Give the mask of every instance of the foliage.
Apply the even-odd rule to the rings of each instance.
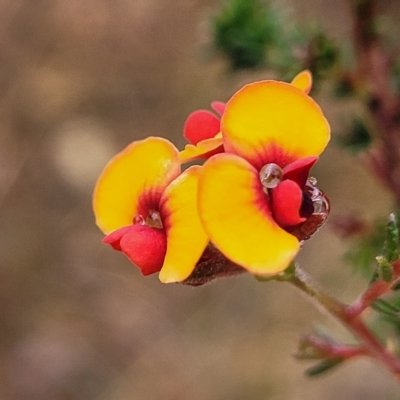
[[[383,220],[379,219],[371,224],[371,228],[363,235],[354,239],[352,244],[345,255],[345,259],[352,265],[355,271],[360,271],[366,278],[371,277],[376,268],[376,256],[382,253],[384,245],[385,233],[385,225]]]
[[[216,48],[226,55],[233,70],[237,70],[261,67],[278,69],[283,77],[294,76],[300,69],[308,69],[314,74],[314,80],[318,81],[329,73],[340,60],[339,48],[334,41],[321,29],[315,25],[301,27],[287,18],[277,9],[265,0],[227,0],[213,20],[214,41]]]
[[[377,1],[371,0],[356,0],[352,1],[353,33],[353,43],[338,43],[316,24],[301,25],[284,17],[266,1],[227,0],[214,20],[214,44],[227,57],[233,70],[263,67],[273,70],[286,79],[305,69],[313,74],[313,89],[319,89],[327,79],[333,100],[340,101],[345,97],[355,99],[363,113],[363,117],[351,116],[351,121],[338,143],[355,155],[363,154],[373,172],[392,192],[396,209],[400,208],[400,154],[398,150],[398,136],[400,125],[398,106],[400,102],[400,58],[396,49],[389,49],[393,54],[388,55],[387,41],[380,29]],[[331,305],[331,312],[341,319],[349,327],[357,332],[357,327],[352,327],[352,320],[359,318],[365,309],[373,309],[378,317],[376,321],[385,321],[400,337],[400,313],[399,220],[398,216],[391,214],[388,222],[379,219],[363,230],[364,223],[358,224],[357,239],[350,240],[351,232],[347,232],[347,238],[352,242],[345,258],[370,281],[366,290],[353,305],[346,306],[337,313],[337,304],[322,295],[323,302]],[[354,349],[346,348],[320,336],[306,343],[306,349],[321,355],[319,364],[306,371],[309,376],[317,376],[340,364],[347,358],[364,354],[365,348]],[[309,288],[295,273],[286,278],[302,290],[315,296],[317,292]],[[399,361],[391,358],[392,370],[400,370]],[[378,337],[385,330],[380,323]],[[351,230],[351,220],[344,224]],[[351,61],[346,64],[343,60]]]
[[[354,118],[347,133],[344,137],[340,139],[340,144],[344,147],[349,150],[353,153],[357,153],[361,151],[365,150],[371,145],[372,141],[372,136],[368,127],[362,118]],[[345,90],[345,88],[342,89]]]
[[[214,18],[214,33],[216,46],[227,55],[233,70],[258,67],[265,63],[267,49],[278,39],[278,31],[277,20],[271,8],[262,0],[233,0],[225,3],[219,15]]]

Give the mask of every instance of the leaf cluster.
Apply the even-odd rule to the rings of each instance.
[[[214,43],[217,49],[221,51],[228,59],[232,69],[237,70],[263,67],[277,69],[284,77],[298,73],[301,69],[309,69],[313,74],[315,82],[326,75],[338,62],[340,58],[339,46],[317,26],[311,25],[306,27],[300,26],[285,16],[282,11],[274,7],[266,0],[226,0],[212,22]]]
[[[386,225],[383,219],[378,219],[372,223],[370,229],[363,235],[354,239],[354,241],[347,252],[345,254],[345,258],[353,267],[355,271],[362,273],[362,275],[369,279],[376,271],[376,256],[382,254],[384,249],[384,245],[386,234]]]
[[[400,237],[400,224],[399,215],[391,214],[386,225],[381,221],[376,222],[375,229],[371,231],[369,235],[360,238],[357,243],[347,254],[348,261],[351,261],[355,268],[360,271],[365,275],[372,276],[371,283],[379,278],[386,282],[391,282],[393,277],[393,272],[391,263],[399,259]],[[398,336],[400,337],[400,281],[392,286],[392,292],[383,299],[379,298],[371,304],[371,308],[377,312],[381,321],[384,321],[395,328]]]
[[[234,70],[253,68],[264,64],[268,47],[276,41],[278,36],[278,29],[277,20],[272,9],[263,0],[230,0],[225,3],[220,12],[213,20],[214,34],[216,47],[226,54]]]
[[[345,136],[339,138],[339,144],[351,152],[356,154],[367,149],[372,143],[372,134],[368,126],[364,120],[359,117],[355,117],[348,128]]]

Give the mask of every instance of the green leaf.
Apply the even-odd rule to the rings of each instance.
[[[329,371],[343,362],[345,360],[342,358],[336,358],[334,359],[327,359],[316,365],[310,368],[305,371],[306,375],[310,377],[320,376],[320,375]]]
[[[277,275],[277,280],[284,280],[282,281],[290,280],[296,273],[296,267],[295,262],[291,262],[287,268],[284,271]]]
[[[379,312],[379,329],[383,329],[383,322],[389,324],[395,330],[394,332],[397,338],[397,341],[400,340],[400,299],[399,292],[392,292],[390,299],[389,307],[385,304],[382,306],[382,304],[378,304],[377,307],[381,309],[382,308],[387,312]]]
[[[396,212],[396,217],[390,217],[389,223],[381,219],[374,222],[365,234],[360,237],[355,239],[345,256],[348,261],[355,267],[355,269],[361,272],[368,278],[375,272],[372,282],[381,275],[378,267],[376,269],[376,256],[382,253],[386,260],[390,263],[396,259],[399,255],[398,249],[399,245],[399,219]]]
[[[396,291],[400,290],[400,281],[396,283],[392,286],[392,290],[394,291]]]
[[[344,74],[341,76],[339,76],[334,84],[334,95],[335,97],[340,99],[349,97],[355,94],[356,88],[355,89],[356,84],[353,78]]]
[[[269,282],[275,280],[274,277],[269,276],[253,275],[255,279],[259,282]]]
[[[268,276],[253,275],[257,281],[261,282],[278,281],[287,281],[289,280],[295,275],[296,271],[296,267],[294,262],[291,262],[287,268],[283,271],[280,273],[274,275]]]
[[[378,299],[371,303],[371,308],[372,308],[376,311],[387,316],[394,317],[400,317],[400,308],[396,307],[395,305],[391,304],[386,301],[381,299]]]
[[[395,61],[392,71],[391,77],[391,81],[393,86],[396,91],[399,91],[400,89],[400,58],[397,58]]]
[[[214,27],[214,39],[217,48],[227,55],[234,70],[258,67],[265,62],[267,47],[273,44],[279,38],[278,27],[278,21],[271,8],[267,2],[262,0],[230,0],[225,2],[225,5],[220,12],[214,19],[213,23]]]
[[[390,213],[389,220],[387,224],[386,232],[385,251],[385,255],[388,261],[389,262],[393,262],[399,258],[399,229],[396,217],[394,213]]]
[[[348,261],[353,265],[356,270],[362,272],[368,279],[376,271],[376,258],[377,254],[382,254],[385,240],[385,224],[380,221],[376,221],[368,233],[359,238],[355,239],[345,256]],[[377,273],[376,275],[372,281],[379,277]]]
[[[338,62],[340,57],[340,53],[339,49],[334,40],[326,35],[322,30],[316,29],[316,30],[310,39],[308,43],[308,56],[309,68],[314,76],[320,77],[326,75]]]
[[[373,273],[371,278],[369,282],[369,285],[371,285],[375,282],[380,278],[378,271],[374,271],[374,273]]]
[[[355,118],[352,122],[348,132],[345,137],[339,138],[339,143],[344,147],[350,151],[357,153],[364,150],[368,148],[372,142],[372,138],[369,127],[367,125],[361,118]]]
[[[391,281],[393,277],[393,271],[392,267],[386,258],[381,256],[377,256],[376,259],[378,263],[378,272],[379,276],[383,281],[387,282],[391,282]]]

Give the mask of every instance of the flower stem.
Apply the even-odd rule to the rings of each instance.
[[[301,350],[297,356],[299,359],[316,358],[320,358],[324,357],[332,359],[341,359],[348,360],[348,359],[366,355],[364,347],[359,345],[347,345],[338,343],[330,338],[316,334],[304,336],[301,342],[300,347]],[[311,351],[307,350],[311,347]],[[306,351],[302,350],[306,348]]]
[[[389,282],[383,281],[382,279],[378,279],[369,286],[365,292],[361,294],[357,300],[351,305],[347,306],[347,311],[348,317],[353,318],[359,315],[370,306],[372,302],[376,300],[383,295],[390,292],[392,289],[392,287],[398,283],[400,279],[400,261],[396,261],[392,263],[393,275],[392,280]]]
[[[297,265],[296,265],[292,273],[276,280],[287,281],[315,300],[318,306],[336,318],[361,341],[363,347],[366,354],[380,362],[383,365],[400,381],[400,360],[383,346],[363,322],[359,313],[355,314],[351,311],[351,307],[347,306],[324,292],[315,284],[310,276]]]

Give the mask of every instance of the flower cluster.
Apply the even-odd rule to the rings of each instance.
[[[309,177],[309,172],[330,140],[330,128],[318,105],[308,94],[311,87],[311,75],[305,70],[290,83],[268,80],[247,85],[234,94],[227,103],[213,102],[212,107],[216,114],[205,110],[197,110],[189,116],[184,127],[184,136],[190,142],[180,153],[173,144],[162,138],[152,137],[132,143],[108,163],[97,182],[93,198],[93,205],[97,225],[106,235],[103,241],[126,255],[146,275],[158,272],[161,282],[186,282],[201,267],[204,274],[212,275],[212,271],[204,271],[204,260],[217,252],[237,268],[257,275],[268,276],[284,271],[299,251],[302,240],[307,239],[325,220],[329,212],[329,204],[325,195],[317,188],[315,179]],[[194,165],[182,171],[182,165],[192,160],[205,160],[204,165]]]

